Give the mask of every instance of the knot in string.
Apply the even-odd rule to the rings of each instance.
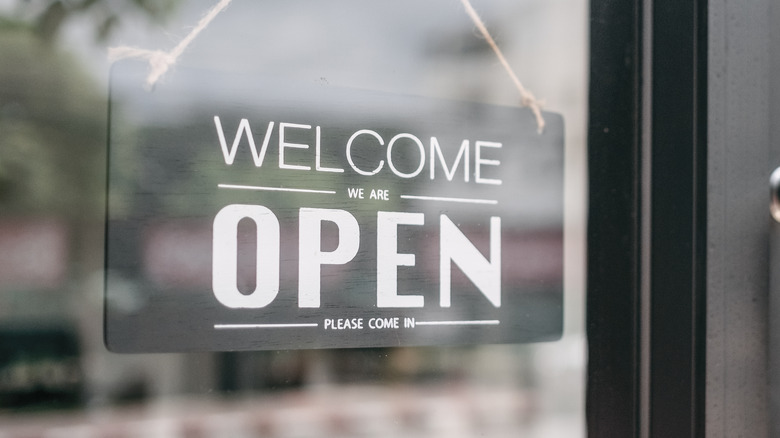
[[[134,58],[146,59],[149,63],[150,67],[150,71],[146,83],[147,87],[152,88],[157,82],[177,61],[179,56],[184,52],[187,47],[197,36],[202,31],[207,27],[216,16],[230,4],[232,0],[221,0],[205,14],[187,36],[180,41],[169,53],[161,50],[148,50],[125,46],[109,48],[109,60],[113,62],[121,59]]]
[[[480,32],[492,49],[514,84],[521,96],[521,105],[530,108],[536,118],[538,134],[540,134],[544,131],[545,122],[541,112],[541,103],[535,98],[533,94],[524,87],[517,76],[488,30],[486,26],[471,4],[469,0],[461,0],[466,12],[477,27]]]

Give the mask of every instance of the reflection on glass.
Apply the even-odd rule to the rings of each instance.
[[[586,9],[583,1],[473,1],[523,81],[566,121],[565,274],[564,337],[559,341],[542,344],[167,354],[109,354],[103,343],[103,240],[108,96],[106,46],[129,44],[162,50],[171,48],[213,2],[126,2],[0,2],[0,248],[0,423],[6,433],[57,436],[406,436],[509,436],[570,437],[583,435],[584,348],[582,271],[585,91]],[[308,87],[374,91],[388,94],[517,106],[516,91],[456,0],[372,3],[343,1],[234,2],[192,43],[177,67],[268,78]],[[204,281],[203,264],[209,262],[198,249],[201,224],[159,221],[134,243],[146,256],[147,282],[175,281],[184,288]],[[142,174],[148,183],[170,171],[171,162],[147,156],[135,159],[133,150],[123,150],[128,165],[114,175],[120,179]],[[130,312],[143,306],[150,287],[121,272],[107,272],[108,279],[128,291],[112,305]],[[190,208],[183,199],[172,196],[143,206],[174,211]],[[165,238],[190,243],[189,254],[166,252]],[[129,210],[135,206],[119,192],[108,201]],[[204,82],[192,88],[207,97],[217,89]],[[556,236],[527,242],[543,251]],[[165,136],[164,128],[158,133],[126,132],[127,136]],[[549,268],[541,255],[537,265],[517,268],[543,270]],[[534,187],[519,187],[517,196],[533,196]],[[339,281],[336,268],[327,281]]]

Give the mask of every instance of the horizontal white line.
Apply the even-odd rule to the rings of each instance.
[[[267,187],[255,186],[237,185],[227,184],[218,184],[219,188],[233,189],[246,190],[269,191],[295,192],[304,193],[334,194],[336,194],[336,191],[322,190],[305,189],[285,188]]]
[[[500,321],[498,320],[467,320],[463,321],[419,321],[415,322],[415,325],[423,325],[421,326],[429,325],[433,326],[434,325],[499,325]]]
[[[314,327],[318,327],[318,323],[301,323],[297,324],[293,323],[287,324],[214,324],[214,329],[243,329],[266,328],[297,328]]]
[[[478,199],[459,198],[445,197],[422,196],[406,195],[399,196],[403,199],[412,199],[434,201],[454,202],[461,203],[484,204],[489,204],[494,205],[498,204],[498,200]]]

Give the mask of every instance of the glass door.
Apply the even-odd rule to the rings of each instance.
[[[533,140],[536,126],[511,76],[462,3],[456,0],[371,2],[349,0],[266,2],[169,1],[120,3],[105,1],[65,2],[44,0],[0,2],[0,265],[0,436],[480,436],[573,437],[585,435],[585,251],[588,12],[586,1],[536,0],[473,0],[473,5],[513,72],[544,104],[550,129],[560,120],[561,167],[556,170],[497,157],[498,143],[487,138],[472,138],[461,162],[434,147],[430,135],[411,130],[393,142],[402,127],[349,125],[366,151],[396,143],[401,153],[346,162],[304,160],[319,147],[320,121],[381,119],[391,113],[400,120],[414,121],[412,113],[396,106],[419,102],[450,102],[441,113],[457,108],[523,112]],[[212,224],[190,220],[194,212],[212,207],[183,195],[217,179],[203,166],[188,181],[171,176],[207,159],[166,146],[196,141],[210,134],[214,154],[226,167],[232,145],[252,168],[248,139],[254,137],[256,160],[266,133],[275,135],[268,157],[280,173],[298,165],[320,174],[372,172],[381,159],[388,164],[381,171],[399,180],[433,178],[433,166],[417,169],[419,162],[436,163],[437,177],[487,187],[501,181],[512,197],[528,201],[526,210],[509,206],[501,219],[505,247],[502,281],[526,284],[517,293],[546,300],[546,284],[562,299],[550,308],[534,304],[502,316],[501,325],[528,317],[556,327],[554,336],[521,336],[510,330],[508,340],[453,333],[447,337],[392,346],[392,338],[343,337],[344,343],[301,348],[281,334],[278,346],[251,348],[197,335],[166,341],[168,321],[196,324],[199,317],[190,311],[144,314],[160,283],[178,284],[173,307],[201,299],[192,291],[205,285],[212,306],[222,306],[213,296]],[[242,133],[240,117],[222,116],[218,126],[205,103],[234,99],[242,109],[264,104],[264,97],[302,91],[322,96],[306,104],[307,120],[248,118],[252,128]],[[444,251],[449,240],[421,236],[399,242],[390,262],[400,277],[438,273],[445,266],[425,258],[426,247]],[[371,256],[325,237],[318,253],[324,289],[344,278],[339,266],[355,265]],[[131,47],[143,78],[163,61],[168,69],[134,93],[118,88],[121,60],[112,66],[107,54],[119,46]],[[453,245],[476,248],[467,262],[453,255],[452,285],[477,283],[473,260],[488,262],[491,233],[481,242],[456,240],[467,231],[451,231]],[[252,270],[269,244],[237,218],[234,234],[249,236],[225,254],[251,254],[231,268],[239,278]],[[105,233],[107,204],[110,219],[143,216],[145,225],[125,234]],[[170,90],[176,112],[125,103]],[[122,353],[108,351],[103,332],[117,327],[121,346],[159,342],[160,349],[141,347]],[[304,172],[284,184],[320,191],[319,180]],[[338,214],[320,229],[324,234],[342,232],[353,222]],[[394,187],[365,187],[368,202],[386,202]],[[327,317],[314,323],[349,331],[356,318]],[[424,211],[427,223],[447,227],[441,208],[433,204]],[[279,233],[309,231],[296,220],[280,218]],[[189,35],[194,35],[175,59],[149,55],[149,50],[170,53]],[[207,124],[187,128],[182,120],[198,111],[208,115]],[[508,225],[512,216],[530,217],[528,225],[515,235]],[[305,277],[282,260],[280,279]],[[364,295],[341,302],[323,300],[324,306],[351,308]],[[273,194],[276,205],[284,209],[298,194]],[[395,221],[400,234],[414,226],[415,215]],[[465,311],[460,321],[494,321]],[[230,3],[202,27],[208,10]],[[390,295],[399,299],[417,295],[413,282],[407,291]],[[426,304],[448,307],[437,295],[425,296]],[[473,308],[498,304],[485,293]],[[552,183],[562,190],[557,201],[546,196]],[[171,190],[164,196],[148,195],[163,183]],[[408,323],[380,317],[381,328]],[[489,208],[478,204],[462,210],[464,216]],[[114,324],[116,315],[146,315]],[[335,209],[329,203],[289,207]],[[455,189],[445,197],[474,198]],[[280,125],[286,122],[288,140],[279,139]],[[269,88],[262,94],[251,94],[260,84]],[[551,150],[540,150],[527,156],[548,156]],[[376,275],[372,258],[365,276]],[[294,105],[277,99],[274,109]],[[251,176],[233,185],[253,185]],[[544,216],[559,207],[559,219]],[[503,122],[496,129],[511,130],[512,124]]]

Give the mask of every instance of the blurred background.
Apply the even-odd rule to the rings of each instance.
[[[0,437],[150,436],[178,437],[467,436],[584,437],[585,340],[584,331],[585,128],[586,124],[587,4],[584,0],[472,0],[523,83],[545,102],[545,110],[562,114],[566,124],[565,264],[565,326],[562,340],[543,344],[413,348],[130,355],[110,354],[103,345],[103,268],[109,65],[106,48],[123,45],[170,51],[217,1],[143,0],[0,0]],[[506,73],[457,0],[370,2],[351,0],[274,2],[234,0],[189,47],[177,65],[213,70],[282,77],[297,82],[505,105],[518,105],[519,97]]]

